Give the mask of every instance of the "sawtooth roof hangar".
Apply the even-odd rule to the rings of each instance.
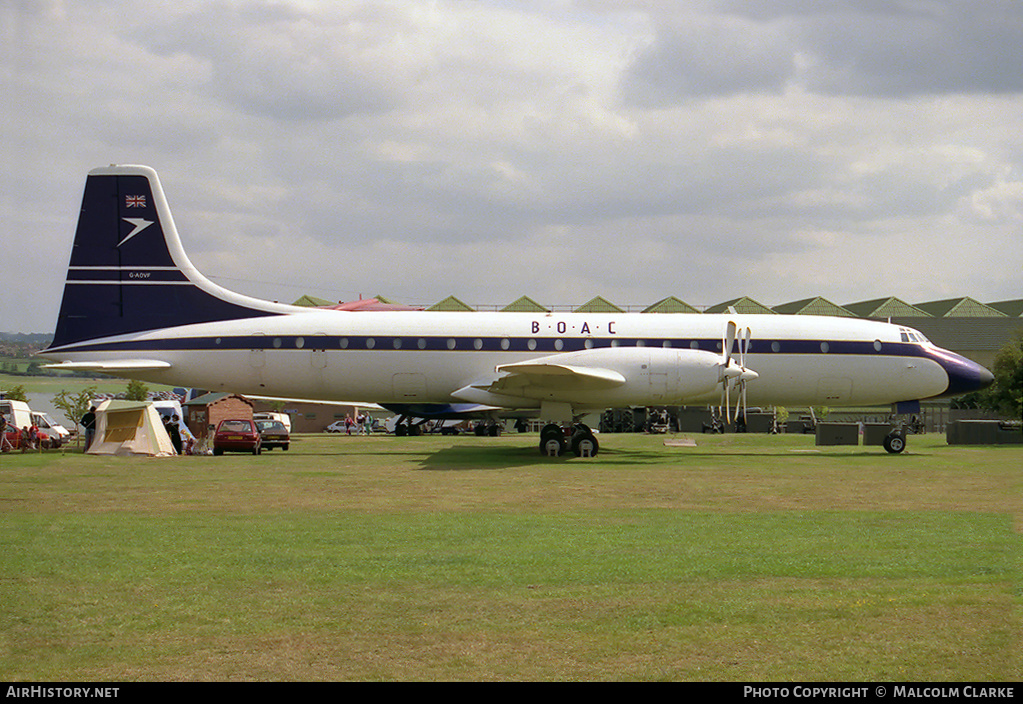
[[[703,307],[693,306],[673,296],[642,306],[622,306],[598,295],[579,306],[545,305],[525,295],[504,306],[468,304],[452,295],[434,304],[413,307],[431,311],[469,311],[476,310],[522,312],[551,312],[558,311],[615,313],[636,312],[655,314],[690,314],[735,312],[745,314],[822,315],[886,320],[919,330],[938,346],[949,349],[990,367],[997,353],[1023,325],[1023,298],[995,302],[986,304],[969,297],[943,299],[912,304],[895,297],[880,298],[840,305],[821,297],[808,298],[771,307],[746,296]],[[294,305],[332,307],[339,307],[329,301],[306,295],[295,301]],[[385,306],[398,304],[382,295],[374,299]]]

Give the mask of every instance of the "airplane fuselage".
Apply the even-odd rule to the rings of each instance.
[[[447,403],[470,400],[458,391],[494,376],[497,366],[543,357],[566,356],[586,350],[616,350],[603,364],[623,374],[631,382],[589,394],[579,403],[596,407],[621,404],[664,405],[716,403],[720,395],[717,372],[710,368],[722,356],[722,331],[729,319],[754,331],[745,364],[761,375],[748,388],[750,405],[869,405],[940,396],[949,389],[949,374],[936,347],[927,342],[906,341],[905,328],[876,321],[806,316],[645,314],[387,312],[372,314],[337,311],[312,311],[175,327],[90,341],[46,353],[53,360],[74,362],[155,357],[168,363],[170,368],[121,374],[154,382],[269,396],[400,403]],[[519,398],[514,406],[538,407],[540,399]]]

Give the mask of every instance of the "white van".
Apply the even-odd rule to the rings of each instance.
[[[154,406],[164,421],[168,420],[172,415],[176,415],[180,422],[184,420],[180,402],[176,400],[159,399],[153,400],[152,398],[149,402]]]
[[[31,416],[40,433],[44,434],[48,437],[51,447],[55,448],[66,443],[70,437],[70,432],[63,426],[55,422],[48,414],[34,411],[32,411]]]
[[[31,426],[33,422],[31,410],[27,403],[20,401],[8,399],[0,399],[0,411],[4,416],[9,426],[13,426],[19,429]]]
[[[289,415],[285,413],[273,412],[261,412],[253,414],[253,420],[275,420],[280,422],[283,424],[290,434],[291,430],[291,420]]]

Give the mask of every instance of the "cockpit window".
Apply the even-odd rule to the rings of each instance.
[[[929,343],[930,341],[921,333],[915,330],[907,328],[900,328],[900,338],[902,342],[906,342]]]

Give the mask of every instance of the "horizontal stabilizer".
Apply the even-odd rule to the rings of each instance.
[[[168,362],[157,360],[131,359],[116,360],[77,362],[66,362],[42,365],[45,368],[58,370],[77,371],[93,371],[105,373],[128,372],[136,371],[170,369],[172,365]]]

